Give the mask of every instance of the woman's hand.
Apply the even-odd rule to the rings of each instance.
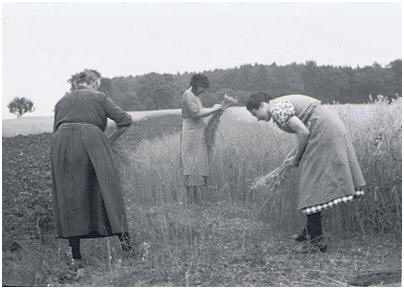
[[[197,118],[203,118],[211,115],[219,111],[223,111],[225,109],[222,104],[216,104],[209,108],[203,108],[199,110],[199,115],[198,113]]]
[[[223,105],[221,104],[215,104],[212,108],[214,111],[218,111],[223,110]]]

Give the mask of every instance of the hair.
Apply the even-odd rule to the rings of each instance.
[[[261,105],[263,102],[267,102],[275,97],[273,97],[273,96],[268,93],[264,92],[255,92],[257,93],[253,93],[250,95],[246,105],[247,110],[251,112],[254,109],[259,109]]]
[[[77,73],[71,76],[71,77],[68,81],[70,84],[71,82],[71,90],[77,89],[79,85],[79,84],[84,82],[88,84],[101,78],[101,74],[95,70],[91,69],[85,69],[84,71]]]
[[[207,88],[209,88],[210,84],[207,76],[202,74],[194,74],[191,79],[190,84],[192,86],[199,86]]]

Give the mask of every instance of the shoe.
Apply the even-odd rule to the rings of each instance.
[[[70,263],[69,266],[72,270],[73,271],[78,271],[79,269],[83,269],[85,267],[84,264],[83,260],[81,259],[76,259],[72,258]]]
[[[292,236],[292,240],[293,239],[297,242],[304,242],[308,240],[307,235],[307,230],[305,227],[300,234],[295,234]]]
[[[313,247],[322,252],[325,252],[327,250],[327,246],[326,246],[322,235],[319,236],[312,239],[310,239],[310,243]]]
[[[305,243],[304,245],[294,249],[293,252],[300,254],[307,254],[322,253],[326,252],[327,248],[327,246],[325,245],[320,246],[314,245],[310,243]]]
[[[319,245],[321,244],[316,244],[318,245],[313,245],[313,248],[315,248],[315,250],[325,253],[324,252],[328,251],[327,250],[327,245],[323,244]]]
[[[73,278],[74,280],[78,280],[84,277],[85,275],[85,267],[83,261],[80,259],[72,259],[73,271],[72,269],[74,276],[73,274]]]

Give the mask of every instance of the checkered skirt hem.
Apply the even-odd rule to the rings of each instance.
[[[350,201],[363,195],[364,195],[364,190],[359,190],[361,191],[355,191],[355,193],[354,194],[335,199],[326,203],[309,207],[303,208],[302,210],[304,214],[311,214],[319,212],[323,210],[334,206],[341,203],[345,203]]]

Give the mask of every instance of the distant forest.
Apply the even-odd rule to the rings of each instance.
[[[279,96],[287,94],[306,94],[317,98],[326,103],[366,103],[370,101],[370,94],[374,99],[378,94],[390,99],[402,96],[402,60],[398,59],[383,67],[376,62],[371,66],[353,68],[349,66],[319,66],[313,61],[308,61],[303,64],[294,63],[280,67],[275,63],[270,65],[250,64],[228,69],[217,69],[210,71],[203,71],[209,78],[211,85],[203,98],[204,105],[209,106],[221,101],[224,94],[237,97],[243,106],[246,102],[250,93],[259,91],[266,92],[274,96]],[[139,76],[104,78],[100,90],[105,92],[119,105],[127,111],[142,110],[151,110],[175,108],[180,108],[182,93],[188,88],[192,73],[185,72],[181,74],[163,74],[151,73]]]

